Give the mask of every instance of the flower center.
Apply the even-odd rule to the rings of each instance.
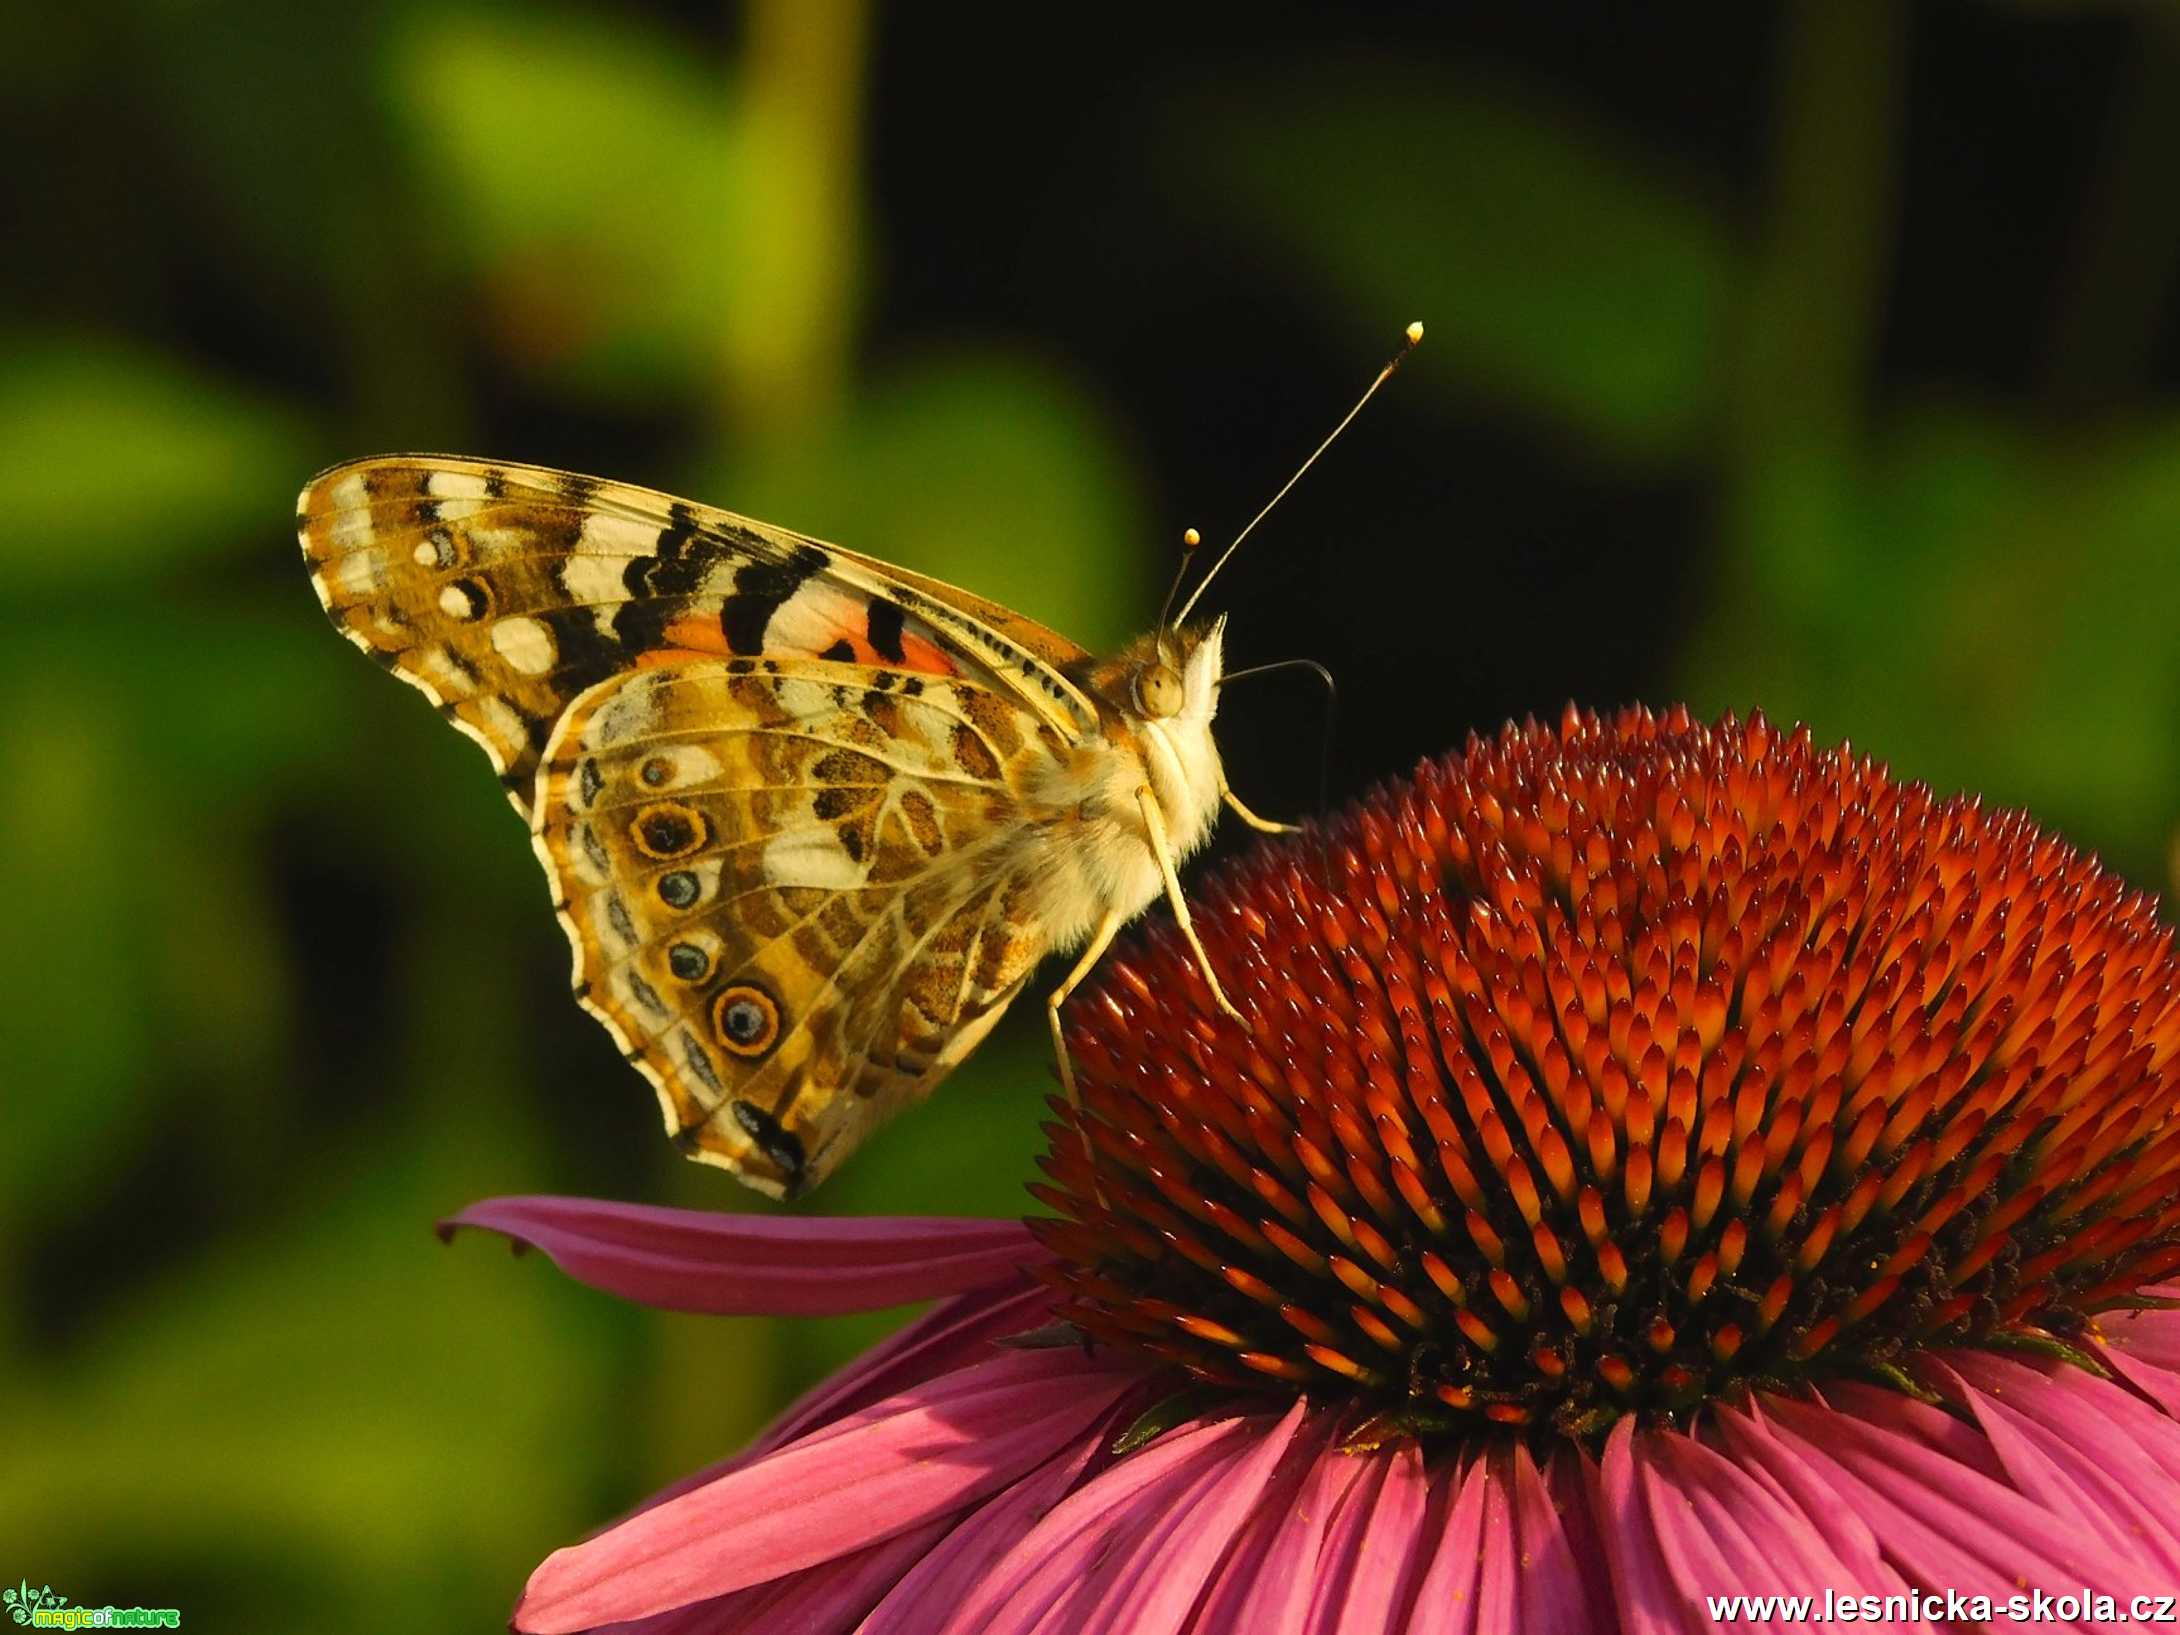
[[[1940,1342],[2067,1350],[2094,1316],[2180,1265],[2179,968],[2153,902],[2020,816],[1891,781],[1882,767],[1765,723],[1569,713],[1557,733],[1531,724],[1424,767],[1299,840],[1260,848],[1202,893],[1195,917],[1210,958],[1248,1025],[1220,1017],[1179,935],[1161,928],[1109,964],[1069,1020],[1083,1111],[1060,1127],[1037,1195],[1061,1216],[1036,1220],[1066,1318],[1094,1337],[1139,1347],[1215,1384],[1353,1393],[1423,1430],[1522,1424],[1586,1435],[1630,1411],[1675,1414],[1730,1391],[1849,1374],[1909,1383],[1901,1359]]]

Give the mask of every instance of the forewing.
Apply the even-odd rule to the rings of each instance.
[[[337,627],[359,648],[428,695],[446,717],[485,747],[518,809],[530,811],[538,761],[561,715],[578,694],[617,674],[701,655],[800,657],[979,682],[1070,740],[1095,730],[1096,709],[1063,673],[1082,651],[1040,626],[961,591],[778,528],[643,489],[536,467],[432,456],[364,459],[315,478],[299,499],[298,532],[320,598]]]
[[[576,992],[657,1087],[668,1130],[690,1154],[725,1166],[764,1191],[787,1196],[817,1184],[877,1122],[921,1097],[990,1027],[1046,948],[1032,909],[1039,831],[1025,819],[1019,792],[1034,767],[1068,752],[1060,737],[1011,698],[967,680],[880,671],[854,682],[839,664],[795,660],[693,659],[599,684],[568,709],[545,757],[533,826],[573,948]]]

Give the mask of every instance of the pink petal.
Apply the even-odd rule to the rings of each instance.
[[[1407,1635],[1472,1635],[1486,1627],[1479,1622],[1478,1578],[1483,1556],[1484,1496],[1488,1478],[1479,1476],[1484,1462],[1470,1461],[1465,1471],[1455,1466],[1434,1474],[1425,1525],[1431,1556],[1415,1591]]]
[[[959,1509],[1014,1480],[1080,1435],[1136,1379],[1133,1371],[1088,1366],[1078,1351],[1012,1352],[958,1371],[846,1417],[791,1445],[633,1518],[594,1540],[556,1552],[536,1571],[517,1611],[517,1627],[540,1632],[564,1632],[677,1607],[830,1560]]]
[[[980,1219],[778,1217],[685,1210],[573,1198],[519,1196],[485,1200],[440,1223],[443,1237],[462,1227],[486,1228],[543,1251],[567,1274],[595,1288],[662,1309],[725,1315],[830,1315],[879,1309],[1011,1282],[1024,1268],[1048,1258],[1019,1222]]]
[[[987,1291],[950,1300],[895,1333],[789,1406],[749,1447],[674,1481],[588,1535],[595,1537],[635,1515],[709,1483],[849,1413],[909,1390],[947,1370],[989,1357],[991,1342],[1036,1327],[1050,1308],[1050,1291],[1038,1287],[999,1296]]]
[[[1364,1456],[1383,1464],[1382,1478],[1366,1504],[1351,1502],[1329,1531],[1319,1574],[1319,1593],[1310,1618],[1330,1635],[1372,1635],[1408,1627],[1405,1611],[1431,1561],[1429,1540],[1422,1530],[1432,1487],[1420,1454],[1412,1445]]]
[[[1281,1418],[1253,1417],[1245,1421],[1246,1434],[1222,1446],[1220,1457],[1184,1501],[1149,1513],[1099,1573],[1093,1611],[1078,1627],[1141,1635],[1164,1635],[1182,1628],[1208,1579],[1259,1502],[1307,1413],[1306,1403],[1298,1398]]]
[[[1089,1572],[1130,1520],[1164,1514],[1198,1477],[1218,1462],[1228,1444],[1246,1444],[1252,1433],[1244,1420],[1188,1425],[1121,1459],[1063,1499],[999,1561],[942,1624],[948,1635],[991,1635],[1034,1628],[1056,1606],[1082,1596],[1089,1586]]]
[[[1911,1437],[1924,1448],[2004,1486],[2007,1471],[1986,1436],[1973,1425],[1939,1405],[1918,1400],[1890,1387],[1843,1380],[1826,1385],[1822,1399],[1840,1412],[1883,1425],[1887,1431]]]
[[[765,1451],[785,1444],[853,1411],[898,1394],[963,1365],[990,1357],[994,1343],[1036,1328],[1050,1315],[1051,1292],[1040,1285],[1012,1292],[980,1291],[951,1299],[891,1335],[797,1400],[761,1435],[751,1452]]]
[[[1707,1598],[1726,1594],[1804,1596],[1820,1607],[1826,1590],[1854,1585],[1858,1593],[1873,1586],[1857,1581],[1808,1518],[1734,1461],[1679,1431],[1637,1433],[1634,1443],[1635,1466],[1664,1562],[1687,1608],[1707,1613]],[[1780,1616],[1762,1626],[1788,1631],[1808,1628],[1808,1618]],[[1919,1620],[1909,1624],[1889,1623],[1881,1627],[1927,1631],[1928,1625]]]
[[[2040,1587],[2055,1594],[2086,1585],[2123,1597],[2137,1590],[2156,1590],[2147,1569],[2113,1554],[2093,1538],[2052,1515],[2007,1485],[1986,1477],[1875,1420],[1805,1403],[1773,1398],[1766,1407],[1781,1437],[1828,1474],[1841,1504],[1860,1510],[1883,1542],[1885,1553],[1914,1584],[1986,1596],[2001,1605],[2019,1589]]]
[[[1327,1414],[1296,1441],[1291,1458],[1258,1507],[1256,1524],[1240,1539],[1207,1591],[1190,1628],[1213,1635],[1246,1630],[1252,1635],[1297,1635],[1308,1628],[1314,1576],[1327,1520],[1366,1467],[1366,1460],[1339,1451],[1332,1441],[1333,1417]]]
[[[1591,1601],[1593,1581],[1571,1541],[1568,1524],[1525,1445],[1517,1443],[1513,1448],[1510,1465],[1510,1487],[1520,1570],[1520,1612],[1529,1628],[1586,1629],[1610,1624],[1610,1601]]]
[[[1842,1583],[1855,1584],[1862,1593],[1903,1594],[1910,1588],[1886,1559],[1868,1523],[1842,1500],[1829,1475],[1776,1435],[1758,1404],[1714,1410],[1713,1422],[1736,1466],[1810,1526],[1843,1569]]]
[[[1605,1548],[1591,1496],[1592,1486],[1588,1478],[1593,1463],[1580,1448],[1569,1445],[1556,1449],[1545,1471],[1546,1489],[1568,1549],[1582,1581],[1582,1593],[1597,1628],[1616,1629],[1617,1616]]]
[[[942,1519],[802,1572],[647,1618],[598,1627],[590,1635],[737,1635],[744,1631],[794,1631],[798,1635],[847,1635],[867,1609],[945,1534],[951,1522]]]
[[[1266,1571],[1265,1564],[1332,1434],[1335,1424],[1333,1415],[1321,1414],[1304,1420],[1251,1514],[1239,1528],[1225,1556],[1211,1576],[1187,1628],[1195,1635],[1224,1635],[1238,1628],[1237,1617]]]
[[[857,1635],[928,1635],[940,1619],[939,1609],[953,1609],[1019,1541],[1051,1511],[1104,1452],[1104,1443],[1114,1428],[1112,1418],[960,1520],[883,1599],[860,1627]]]
[[[1467,1480],[1481,1488],[1483,1506],[1476,1618],[1479,1631],[1496,1631],[1523,1628],[1521,1566],[1514,1530],[1512,1493],[1503,1458],[1494,1453],[1477,1459],[1468,1471]]]
[[[1694,1617],[1669,1572],[1652,1514],[1642,1490],[1634,1423],[1624,1418],[1610,1431],[1601,1463],[1588,1469],[1598,1527],[1605,1544],[1622,1635],[1695,1635],[1708,1625]]]
[[[2137,1310],[2104,1314],[2097,1320],[2097,1333],[2103,1356],[2123,1377],[2174,1416],[2180,1416],[2180,1310],[2144,1308]],[[2180,1283],[2144,1289],[2143,1294],[2167,1298],[2180,1297]]]
[[[1336,1498],[1326,1518],[1315,1567],[1307,1575],[1311,1595],[1302,1626],[1311,1635],[1337,1635],[1347,1614],[1355,1557],[1370,1515],[1377,1503],[1390,1467],[1390,1459],[1382,1453],[1368,1452],[1345,1456],[1357,1467],[1348,1486]]]
[[[2000,1357],[1963,1351],[1952,1358],[1951,1391],[1971,1409],[2005,1466],[2012,1485],[2056,1514],[2074,1517],[2117,1552],[2143,1551],[2175,1583],[2180,1585],[2180,1505],[2173,1500],[2174,1478],[2180,1474],[2180,1426],[2121,1387],[2070,1368],[2058,1376]]]

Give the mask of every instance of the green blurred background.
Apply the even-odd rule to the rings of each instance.
[[[532,7],[465,0],[335,9],[252,0],[84,0],[19,23],[1,60],[0,653],[4,724],[0,1259],[0,1573],[95,1602],[180,1606],[188,1628],[497,1628],[532,1562],[656,1485],[735,1446],[791,1394],[901,1317],[784,1325],[627,1311],[475,1239],[439,1248],[428,1223],[474,1197],[538,1189],[741,1210],[753,1196],[671,1156],[647,1091],[566,996],[565,949],[528,848],[476,752],[330,633],[289,534],[294,491],[318,467],[362,452],[437,447],[559,464],[690,493],[961,580],[1099,646],[1148,619],[1183,524],[1219,542],[1268,495],[1417,316],[1431,339],[1224,581],[1235,663],[1313,654],[1341,675],[1336,795],[1520,712],[1639,698],[1802,717],[1936,783],[2026,805],[2155,887],[2180,805],[2179,35],[2170,6],[1839,1],[1684,8],[1112,6],[1059,23],[824,0]],[[818,1211],[1004,1214],[1019,1208],[1050,1073],[1031,1005],[930,1106],[884,1134],[812,1203]],[[1315,801],[1320,703],[1304,686],[1231,693],[1223,729],[1239,789],[1272,812]]]

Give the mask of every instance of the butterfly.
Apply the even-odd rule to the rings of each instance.
[[[1081,950],[1046,1006],[1063,1088],[1075,1096],[1059,1011],[1126,923],[1164,895],[1195,954],[1208,1007],[1239,1019],[1195,933],[1176,868],[1206,841],[1223,806],[1257,829],[1278,832],[1229,789],[1212,731],[1223,674],[1224,618],[1190,624],[1193,603],[1255,523],[1234,540],[1179,613],[1110,657],[1099,657],[1008,608],[936,580],[784,529],[649,490],[540,467],[440,456],[386,456],[339,465],[311,480],[298,500],[297,531],[318,597],[339,631],[483,747],[530,831],[572,950],[574,992],[656,1089],[668,1133],[684,1151],[777,1198],[816,1187],[878,1123],[924,1096],[987,1035],[1047,953]],[[1398,365],[1396,356],[1333,433],[1334,438]]]
[[[311,480],[298,502],[298,531],[315,589],[337,629],[483,747],[530,830],[573,952],[575,994],[657,1089],[669,1134],[688,1152],[777,1197],[815,1187],[878,1122],[922,1097],[988,1033],[1048,951],[1084,950],[1047,1005],[1057,1045],[1059,1007],[1125,923],[1163,894],[1193,941],[1175,867],[1206,840],[1223,802],[1267,829],[1228,790],[1211,729],[1221,682],[1224,620],[1165,626],[1102,659],[1016,613],[938,581],[776,527],[643,489],[537,467],[433,456],[389,456],[340,465]],[[1232,1013],[1208,959],[1201,960],[1210,1001]]]

